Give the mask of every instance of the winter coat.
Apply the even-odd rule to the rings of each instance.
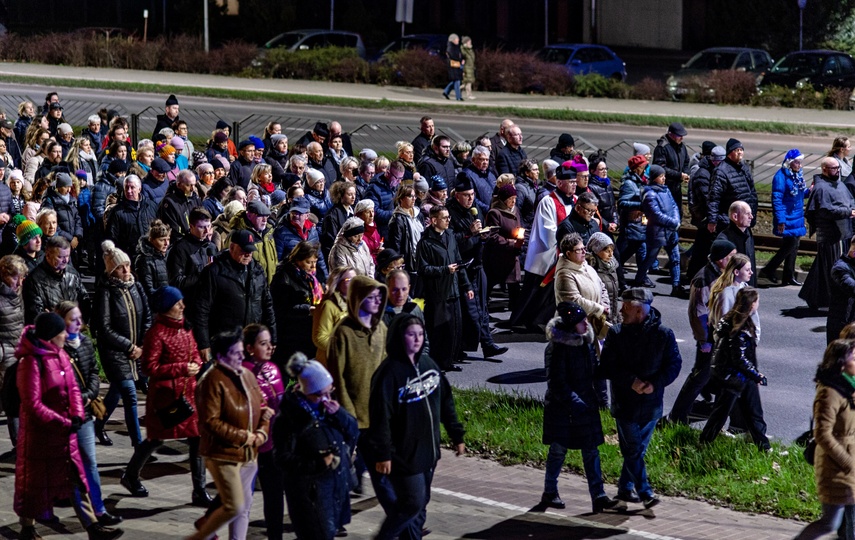
[[[151,200],[144,198],[139,201],[132,201],[124,198],[110,210],[105,233],[105,237],[113,241],[118,248],[126,252],[130,257],[134,257],[140,240],[147,235],[151,225],[157,214],[157,207]]]
[[[449,198],[446,205],[450,219],[448,232],[454,234],[460,254],[462,262],[473,261],[466,270],[471,271],[482,268],[483,242],[482,235],[472,233],[472,224],[479,219],[483,225],[486,220],[479,208],[475,205],[466,208],[454,198]]]
[[[620,218],[620,235],[626,235],[629,241],[644,241],[646,237],[646,228],[642,220],[642,191],[645,185],[641,177],[630,171],[626,171],[621,180],[618,202],[618,206]]]
[[[184,298],[196,298],[198,284],[202,270],[208,265],[210,260],[217,254],[214,245],[206,239],[201,240],[190,234],[171,247],[167,255],[167,268],[170,285],[180,289]],[[188,307],[192,308],[192,303]]]
[[[519,283],[521,279],[519,256],[521,248],[521,244],[513,234],[520,226],[520,217],[516,206],[509,210],[505,208],[503,203],[498,203],[486,214],[485,227],[498,227],[486,233],[483,257],[483,264],[489,283]]]
[[[484,215],[489,211],[497,180],[495,175],[488,168],[484,173],[473,165],[471,165],[462,170],[470,180],[474,188],[475,194],[475,204]]]
[[[617,258],[613,257],[607,262],[601,259],[595,254],[589,258],[591,262],[590,266],[594,269],[604,286],[607,293],[607,301],[610,309],[607,319],[610,323],[614,324],[620,322],[621,318],[619,311],[620,305],[618,300],[620,297],[620,288],[617,275],[619,264]]]
[[[141,285],[137,281],[123,282],[113,278],[105,278],[97,285],[93,319],[93,327],[96,332],[100,361],[108,380],[113,384],[125,380],[135,380],[139,379],[137,361],[131,360],[129,356],[135,346],[142,346],[145,334],[151,326],[152,319],[145,293]]]
[[[665,169],[666,185],[670,186],[682,184],[682,174],[689,174],[689,159],[688,152],[684,143],[677,144],[666,134],[659,138],[656,146],[653,151],[652,163],[660,166]]]
[[[277,340],[276,321],[267,279],[262,268],[254,259],[246,266],[234,261],[230,253],[226,251],[217,256],[201,273],[191,321],[193,326],[194,336],[200,349],[210,348],[210,337],[224,331],[230,331],[237,327],[242,328],[251,323],[262,323],[270,329],[271,341],[275,344]]]
[[[203,361],[199,354],[197,344],[185,319],[174,319],[161,314],[156,316],[154,323],[145,336],[143,346],[143,354],[140,360],[143,373],[149,376],[145,420],[147,440],[168,440],[199,436],[198,416],[196,412],[175,427],[165,428],[162,424],[157,412],[168,407],[182,396],[195,408],[196,377],[188,373],[191,362],[202,367]]]
[[[754,336],[743,328],[732,335],[732,323],[722,318],[715,329],[715,343],[712,355],[712,374],[722,387],[740,393],[747,383],[760,383],[760,374],[757,369],[756,345]]]
[[[748,256],[750,260],[753,273],[748,283],[752,286],[756,286],[757,269],[756,262],[753,233],[750,227],[742,232],[734,223],[729,222],[726,228],[719,233],[715,240],[728,240],[736,246],[737,252]]]
[[[109,195],[117,193],[118,190],[120,193],[123,188],[118,182],[115,176],[109,173],[101,174],[92,186],[91,206],[93,215],[98,222],[102,224],[107,199]]]
[[[431,138],[427,137],[424,133],[420,132],[411,142],[413,146],[414,152],[414,160],[417,164],[422,157],[426,154],[431,144]]]
[[[591,236],[595,233],[601,230],[599,224],[595,218],[587,219],[574,210],[569,213],[567,218],[559,224],[556,234],[556,245],[560,245],[562,239],[568,234],[576,232],[581,236],[583,244],[586,245]]]
[[[300,538],[315,539],[332,539],[342,523],[342,514],[349,511],[350,471],[351,465],[350,456],[359,434],[355,419],[342,407],[333,415],[327,415],[322,408],[317,410],[298,392],[291,388],[285,395],[280,413],[276,418],[272,432],[275,460],[283,475],[289,515],[295,532]],[[329,453],[340,458],[335,467],[327,467],[323,456]]]
[[[754,216],[751,226],[755,223],[757,214],[758,200],[753,177],[749,166],[743,161],[737,164],[725,158],[715,170],[711,182],[708,201],[708,222],[714,222],[721,226],[727,225],[729,218],[729,208],[732,203],[738,200],[745,202],[749,205]]]
[[[380,234],[380,236],[384,238],[388,236],[389,225],[395,208],[394,201],[395,190],[390,186],[388,181],[383,174],[378,174],[371,182],[363,197],[374,202],[375,217],[374,221]]]
[[[77,200],[73,197],[69,196],[69,202],[66,203],[53,188],[49,188],[45,196],[42,201],[42,209],[50,208],[55,210],[57,215],[57,234],[65,238],[70,242],[75,236],[79,240],[83,240],[83,229],[77,206]]]
[[[547,388],[544,399],[542,443],[548,445],[555,443],[570,449],[592,449],[604,443],[604,439],[596,391],[593,383],[597,360],[593,345],[594,339],[593,329],[589,326],[586,334],[580,336],[573,329],[569,330],[562,328],[560,317],[555,317],[547,324],[546,335],[552,346],[552,358],[547,370]]]
[[[390,305],[386,306],[383,316],[383,321],[386,325],[388,329],[396,317],[403,315],[413,315],[417,317],[424,323],[425,321],[425,315],[421,307],[409,298],[401,308],[397,309]],[[427,333],[425,333],[422,354],[430,356],[430,343]]]
[[[228,175],[228,179],[232,186],[242,187],[247,192],[251,181],[252,171],[257,163],[253,161],[248,162],[241,156],[231,162],[230,169]]]
[[[214,367],[205,371],[197,385],[195,398],[197,406],[200,440],[199,454],[207,458],[233,463],[245,463],[255,460],[257,456],[257,448],[245,444],[248,432],[257,434],[266,442],[269,430],[269,420],[262,420],[261,409],[264,404],[264,397],[252,372],[243,368],[237,372],[215,360]]]
[[[707,155],[699,160],[697,167],[691,175],[688,187],[688,206],[691,217],[691,223],[698,228],[706,227],[709,214],[708,202],[711,180],[715,167]]]
[[[397,318],[392,323],[386,345],[387,355],[372,377],[369,405],[370,421],[367,443],[376,462],[391,461],[391,476],[401,477],[423,473],[434,468],[440,457],[440,423],[444,426],[449,437],[454,445],[463,444],[465,431],[457,416],[451,386],[434,361],[420,350],[416,355],[414,364],[407,356],[404,341],[404,330],[416,316],[410,315]]]
[[[322,222],[326,214],[333,205],[326,183],[322,192],[309,187],[306,187],[304,191],[306,199],[310,202],[310,212],[318,218],[318,223]]]
[[[496,159],[496,169],[498,174],[510,173],[515,175],[518,173],[521,163],[528,158],[527,154],[523,148],[519,147],[515,149],[508,143],[498,153]]]
[[[462,65],[461,65],[463,58],[460,45],[448,42],[446,51],[448,78],[451,81],[460,81],[462,78]],[[453,61],[457,62],[457,67],[452,67],[451,62]]]
[[[48,266],[43,260],[25,279],[22,292],[25,310],[25,323],[30,324],[34,323],[36,316],[44,311],[51,311],[63,300],[77,301],[85,317],[88,321],[89,305],[89,296],[77,271],[70,264],[60,273],[55,272],[53,268]]]
[[[157,210],[157,217],[170,227],[171,231],[170,240],[173,245],[184,236],[189,233],[190,228],[189,217],[190,211],[203,205],[195,189],[188,198],[178,187],[176,183],[172,183],[160,203]]]
[[[708,305],[711,285],[721,275],[721,271],[714,263],[708,263],[692,278],[688,308],[688,316],[694,339],[700,343],[712,343],[713,339],[709,321],[709,310]]]
[[[276,245],[273,234],[274,229],[268,225],[263,232],[256,231],[253,226],[246,217],[246,211],[241,211],[233,217],[230,223],[230,227],[233,232],[241,230],[248,230],[254,235],[257,251],[253,252],[253,259],[259,263],[267,278],[268,284],[272,279],[279,261],[276,249]],[[226,246],[224,243],[224,250]]]
[[[646,228],[646,238],[649,245],[665,245],[669,237],[678,230],[681,222],[678,207],[669,189],[665,185],[650,184],[644,191],[642,197],[642,210],[648,221]]]
[[[85,413],[85,422],[93,419],[91,401],[99,396],[100,384],[99,368],[96,357],[94,344],[89,337],[81,333],[76,347],[67,339],[64,350],[68,356],[78,384],[80,389],[82,402],[89,405],[84,405]]]
[[[466,271],[451,273],[448,269],[448,265],[461,262],[460,254],[454,234],[448,230],[441,234],[432,228],[428,228],[424,233],[417,247],[418,271],[422,285],[426,305],[444,306],[447,301],[456,299],[472,289]]]
[[[529,230],[531,229],[537,205],[537,187],[531,179],[526,177],[516,176],[515,187],[517,193],[516,208],[520,217],[521,226]]]
[[[167,265],[168,249],[166,255],[153,247],[146,236],[138,240],[137,255],[134,262],[134,272],[138,281],[142,286],[147,299],[150,299],[154,291],[160,287],[169,284]]]
[[[338,167],[333,159],[325,155],[320,162],[313,161],[310,157],[307,163],[307,169],[314,169],[319,171],[324,175],[325,181],[325,191],[327,200],[329,198],[328,189],[338,178]]]
[[[274,363],[267,361],[259,363],[254,361],[252,357],[246,357],[242,363],[242,367],[253,373],[265,400],[265,405],[274,410],[274,416],[279,413],[285,392],[285,382],[279,369]],[[259,453],[270,452],[273,448],[272,429],[273,425],[271,422],[269,436],[267,441],[259,447]]]
[[[34,327],[30,326],[25,331],[15,355],[20,358],[17,373],[17,384],[21,398],[20,429],[16,448],[14,510],[20,517],[45,518],[51,515],[54,500],[71,498],[75,484],[82,486],[81,491],[89,492],[76,434],[70,432],[72,418],[85,416],[80,390],[67,354],[52,344],[36,338]]]
[[[7,366],[15,361],[14,352],[20,339],[24,326],[24,304],[22,296],[17,292],[13,290],[4,282],[0,281],[0,366]]]
[[[313,292],[311,286],[293,263],[285,260],[279,265],[270,286],[270,290],[273,301],[277,325],[277,331],[280,342],[274,354],[274,359],[278,365],[283,366],[294,352],[300,351],[310,358],[315,356],[316,348],[312,341],[312,309],[314,305]]]
[[[475,65],[475,50],[471,47],[461,47],[461,52],[465,61],[463,65],[463,76],[462,80],[463,84],[471,84],[475,83],[476,72]]]
[[[327,354],[327,363],[336,388],[336,394],[341,405],[356,418],[360,429],[369,428],[369,395],[372,384],[372,376],[386,354],[387,327],[382,320],[387,298],[387,287],[372,280],[358,277],[351,281],[347,299],[348,314],[336,327],[331,338]],[[381,297],[380,311],[371,317],[370,328],[365,326],[358,317],[360,307],[367,296],[375,290],[379,290]]]
[[[622,323],[612,326],[608,331],[600,358],[600,368],[596,376],[611,379],[612,414],[614,418],[645,424],[660,417],[662,412],[664,389],[674,381],[680,372],[682,361],[673,331],[661,324],[661,317],[657,309],[650,306],[650,312],[643,322],[635,324]],[[638,394],[631,387],[636,378],[653,384],[653,392],[649,394]]]
[[[855,402],[853,398],[855,388],[838,373],[817,373],[816,395],[813,403],[814,433],[816,444],[814,467],[818,496],[820,503],[832,505],[855,505],[855,456],[852,451],[855,440]]]
[[[832,266],[829,284],[829,308],[826,327],[829,342],[837,338],[844,327],[851,322],[855,321],[855,260],[845,254]]]
[[[282,186],[288,167],[288,158],[287,153],[283,154],[272,148],[271,148],[264,159],[265,163],[271,165],[273,177],[273,182],[278,186]]]
[[[336,291],[330,297],[322,301],[315,310],[312,311],[312,341],[317,348],[315,359],[326,366],[327,350],[334,330],[337,324],[347,316],[347,307],[346,298]]]
[[[394,211],[390,224],[388,234],[386,238],[385,247],[393,249],[403,257],[408,272],[414,273],[417,267],[416,249],[425,228],[422,221],[419,208],[414,207],[412,217],[409,212],[399,206]]]
[[[322,250],[327,258],[334,243],[337,235],[344,223],[348,218],[353,216],[353,207],[347,209],[340,203],[333,206],[326,215],[323,221],[323,226],[320,235],[320,241]]]
[[[320,245],[319,232],[317,227],[309,221],[307,221],[303,233],[298,232],[292,222],[290,221],[288,213],[284,213],[274,230],[273,236],[276,247],[277,255],[279,261],[286,261],[292,249],[301,241],[307,241],[314,244]],[[317,275],[319,281],[325,282],[328,274],[327,266],[322,252],[318,252]]]
[[[330,257],[329,262],[331,272],[338,268],[351,268],[355,270],[358,275],[373,277],[375,272],[375,264],[368,247],[364,241],[360,241],[356,246],[346,237],[340,233],[330,252]]]
[[[589,181],[589,188],[596,196],[598,200],[597,208],[598,214],[602,219],[601,227],[603,231],[607,231],[610,223],[618,224],[618,216],[617,205],[613,187],[608,178],[602,179],[592,174]]]
[[[610,306],[609,298],[604,284],[593,267],[584,262],[580,265],[569,260],[562,254],[559,258],[556,266],[555,279],[555,299],[556,305],[562,302],[575,302],[583,308],[590,318],[599,317],[604,314],[604,307]]]
[[[456,177],[455,162],[451,157],[447,158],[439,157],[430,146],[425,151],[422,158],[418,163],[418,171],[426,180],[430,180],[434,176],[438,175],[442,177],[450,187],[454,185]]]
[[[772,231],[776,236],[791,237],[801,237],[807,234],[804,217],[804,202],[811,192],[806,189],[800,173],[798,179],[790,168],[782,168],[774,175],[772,183],[772,197],[773,219]],[[780,224],[784,225],[783,235],[777,230]]]
[[[42,251],[37,252],[35,257],[30,257],[26,252],[23,246],[19,246],[14,250],[13,254],[20,256],[24,261],[27,267],[28,275],[43,261],[44,257],[44,252]]]
[[[142,198],[152,200],[157,207],[166,195],[171,183],[165,178],[161,181],[156,180],[150,172],[146,177],[142,179]]]

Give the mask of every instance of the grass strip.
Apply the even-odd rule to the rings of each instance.
[[[352,98],[273,92],[129,82],[88,80],[12,75],[4,76],[4,82],[61,87],[153,93],[178,93],[200,97],[209,97],[247,101],[260,101],[345,107],[384,110],[443,112],[484,116],[511,117],[560,121],[659,127],[672,122],[680,122],[690,129],[755,132],[791,135],[826,135],[839,132],[839,127],[798,124],[769,121],[756,121],[713,118],[614,113],[551,108],[493,107],[466,105],[450,105],[439,103],[414,103],[381,99]]]
[[[820,506],[817,500],[813,468],[803,459],[801,446],[773,443],[773,454],[763,453],[742,437],[732,438],[720,436],[710,446],[700,446],[698,442],[699,431],[685,425],[669,425],[654,433],[646,458],[649,479],[657,493],[700,500],[741,511],[763,513],[790,519],[813,520],[820,516]],[[543,415],[542,402],[520,394],[499,393],[481,389],[455,389],[458,416],[467,429],[466,442],[470,452],[506,465],[523,464],[543,469],[548,448],[541,443]],[[615,423],[608,412],[603,412],[602,419],[607,442],[599,448],[605,480],[613,484],[617,482],[622,462],[617,442]],[[571,450],[565,464],[572,471],[582,475],[583,469],[580,452]]]

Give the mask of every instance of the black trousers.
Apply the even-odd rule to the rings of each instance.
[[[460,297],[463,320],[462,334],[464,351],[476,351],[479,343],[484,347],[488,347],[493,344],[493,339],[489,324],[487,279],[483,267],[472,269],[466,269],[467,275],[470,281],[475,298],[471,301],[465,296]]]
[[[790,236],[782,238],[782,244],[780,248],[766,265],[763,272],[768,275],[772,274],[776,271],[777,267],[783,263],[782,270],[782,276],[785,283],[795,278],[795,264],[800,241],[799,237]]]
[[[692,254],[687,267],[686,274],[687,279],[690,280],[707,264],[711,246],[715,239],[717,233],[710,233],[705,225],[697,229],[695,241],[692,246]]]
[[[685,381],[675,401],[669,416],[670,420],[675,422],[688,423],[688,416],[696,399],[710,380],[712,353],[701,351],[700,342],[697,341],[695,362],[691,372]]]
[[[747,430],[758,447],[765,450],[769,448],[770,444],[766,434],[766,424],[763,418],[763,411],[757,384],[749,381],[741,391],[729,389],[723,389],[718,392],[712,412],[700,436],[700,441],[706,443],[712,442],[721,430],[733,407],[737,405],[745,420]]]
[[[425,317],[426,327],[431,345],[431,355],[441,368],[448,368],[462,356],[462,316],[459,298],[453,298],[439,305],[435,302],[425,302]]]

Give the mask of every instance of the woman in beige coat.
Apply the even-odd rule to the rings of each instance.
[[[845,539],[853,540],[853,519],[855,515],[855,451],[855,341],[838,339],[829,344],[816,374],[816,395],[813,406],[814,416],[814,435],[816,442],[815,469],[818,497],[822,505],[822,515],[819,520],[810,524],[801,531],[796,540],[815,539],[836,531],[846,515]]]

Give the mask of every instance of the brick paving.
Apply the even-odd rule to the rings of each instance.
[[[457,458],[445,450],[436,472],[427,525],[434,531],[431,540],[447,540],[459,538],[508,540],[531,538],[547,540],[603,538],[618,539],[699,540],[754,539],[775,540],[792,538],[803,524],[761,515],[745,514],[686,499],[665,497],[655,511],[634,510],[621,514],[591,514],[585,479],[575,474],[562,474],[558,488],[568,508],[543,512],[535,508],[542,490],[543,471],[527,466],[503,466],[491,461],[474,457]],[[118,409],[107,428],[115,444],[111,447],[97,446],[103,493],[108,510],[124,517],[125,539],[181,539],[192,532],[192,523],[203,511],[189,504],[191,489],[186,443],[172,440],[157,455],[157,462],[148,464],[143,472],[143,481],[150,493],[149,498],[133,499],[119,484],[120,473],[133,452]],[[0,538],[16,538],[20,527],[12,508],[14,485],[14,464],[5,419],[0,417]],[[384,516],[367,481],[368,493],[352,500],[354,514],[348,538],[359,540],[372,538]],[[38,530],[44,538],[87,538],[70,507],[56,508],[57,523],[39,525]],[[261,493],[255,492],[249,539],[264,539]],[[607,492],[614,494],[615,486],[607,486]],[[285,538],[292,539],[296,536],[286,532]]]

